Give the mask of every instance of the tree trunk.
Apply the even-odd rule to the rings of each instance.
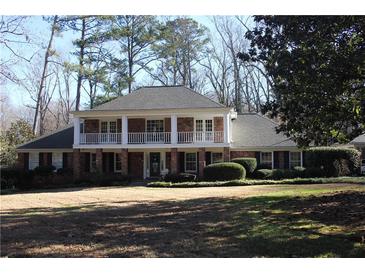
[[[56,29],[57,19],[58,21],[58,16],[54,16],[54,19],[52,24],[51,33],[47,48],[44,59],[44,62],[42,74],[38,91],[36,104],[34,117],[32,130],[35,135],[36,133],[38,122],[39,110],[41,102],[42,95],[44,88],[45,81],[47,70],[48,62],[49,62],[48,58],[49,58],[53,40]]]
[[[76,97],[75,110],[78,111],[80,106],[81,91],[81,87],[83,78],[83,73],[84,57],[85,43],[84,45],[85,39],[86,19],[87,18],[83,18],[82,21],[82,25],[80,43],[80,49],[79,64],[79,68],[77,80],[77,86]]]

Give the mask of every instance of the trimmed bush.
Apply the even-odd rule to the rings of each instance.
[[[223,163],[219,163],[211,164],[209,165],[204,168],[204,179],[210,181],[229,180],[240,179],[245,178],[246,172],[245,168],[241,165],[237,163],[229,162],[221,162]]]
[[[56,169],[56,167],[52,165],[50,166],[39,166],[35,168],[34,167],[34,171],[35,175],[43,176],[47,176],[53,174],[53,173]]]
[[[57,169],[57,174],[60,175],[71,175],[73,174],[73,170],[70,168],[61,168]]]
[[[235,158],[230,161],[236,163],[237,163],[241,165],[245,168],[248,177],[252,175],[257,167],[257,162],[256,158]]]
[[[253,175],[254,175],[253,177],[257,179],[268,179],[272,178],[273,174],[273,170],[269,169],[258,169],[260,170],[256,170]]]
[[[305,153],[306,157],[306,163],[307,167],[312,168],[322,169],[324,176],[328,177],[332,177],[347,176],[357,174],[359,170],[360,166],[360,152],[355,149],[351,148],[326,147],[309,148]]]
[[[164,181],[167,182],[175,183],[188,182],[194,181],[196,180],[196,176],[195,174],[185,173],[182,173],[178,174],[166,174],[164,177]]]

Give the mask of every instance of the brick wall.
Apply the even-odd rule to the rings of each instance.
[[[145,119],[143,118],[132,118],[128,119],[128,132],[145,132]]]
[[[177,131],[180,132],[190,132],[194,130],[194,118],[192,117],[179,117],[181,118],[177,118]]]
[[[171,159],[171,168],[170,173],[175,174],[178,172],[178,155],[177,148],[172,148],[171,151],[171,157],[170,155]]]
[[[119,134],[122,130],[122,120],[121,119],[117,119],[117,131]]]
[[[171,118],[164,118],[164,131],[167,132],[171,132]]]
[[[247,157],[251,158],[255,158],[255,152],[253,151],[231,151],[230,154],[231,159],[236,158]]]
[[[214,131],[221,131],[225,130],[223,128],[224,125],[223,124],[223,117],[214,117]]]
[[[16,164],[17,168],[25,170],[28,170],[29,168],[29,153],[18,153],[17,157],[17,161]]]
[[[121,149],[121,171],[123,175],[128,175],[128,149]]]
[[[230,160],[230,149],[228,147],[224,147],[223,156],[224,163],[225,162],[229,162]]]
[[[99,120],[97,119],[89,119],[84,121],[84,129],[85,133],[99,133]]]
[[[200,178],[203,178],[204,174],[204,167],[206,166],[205,155],[205,148],[199,148],[199,154],[198,152],[199,157],[198,162],[199,160],[198,166],[199,164],[199,174],[198,174]]]
[[[74,149],[73,152],[73,175],[75,179],[79,178],[81,174],[81,156],[80,149]]]

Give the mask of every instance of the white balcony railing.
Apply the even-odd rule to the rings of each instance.
[[[181,144],[196,143],[224,143],[224,131],[215,131],[213,132],[177,132],[177,143]],[[129,132],[128,135],[128,144],[167,144],[171,143],[171,132]],[[122,133],[80,133],[80,144],[122,144]]]
[[[171,141],[171,133],[169,132],[135,132],[131,133],[128,133],[128,143],[131,144],[145,144],[166,143],[170,143]]]
[[[83,133],[81,134],[80,135],[80,144],[120,144],[122,139],[122,137],[121,133]]]
[[[222,143],[224,139],[224,132],[222,131],[216,131],[212,132],[178,132],[178,143],[209,143],[213,142],[218,143]]]

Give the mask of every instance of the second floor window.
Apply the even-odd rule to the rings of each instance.
[[[103,133],[116,133],[117,131],[116,121],[102,121],[100,125],[101,129],[100,127],[100,132]]]
[[[147,120],[147,132],[163,132],[164,129],[163,124],[163,120]]]
[[[213,121],[210,119],[206,119],[208,120],[195,120],[196,128],[195,127],[196,132],[203,132],[201,131],[212,132],[213,130]]]

